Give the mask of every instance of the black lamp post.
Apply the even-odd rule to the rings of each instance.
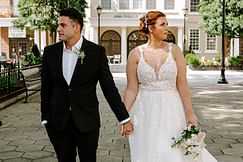
[[[18,50],[17,57],[17,61],[18,75],[18,79],[20,79],[20,59],[22,51],[22,50],[21,46]]]
[[[100,18],[102,10],[102,8],[99,4],[96,9],[97,9],[98,21],[98,43],[100,46],[101,41],[100,43]]]
[[[217,83],[220,84],[226,84],[228,83],[225,77],[225,0],[222,0],[222,8],[223,6],[222,11],[222,51],[221,66],[221,74],[219,79]]]
[[[186,19],[188,8],[184,8],[183,10],[184,14],[183,21],[183,52],[185,55],[186,45]]]

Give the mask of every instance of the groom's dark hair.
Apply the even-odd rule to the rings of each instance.
[[[60,16],[66,16],[68,17],[79,24],[80,24],[80,30],[82,30],[83,26],[83,17],[81,13],[77,10],[73,8],[66,8],[60,11]]]

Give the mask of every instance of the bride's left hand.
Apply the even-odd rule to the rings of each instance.
[[[198,125],[198,121],[197,116],[193,113],[191,114],[186,115],[187,125],[193,125],[197,126]]]

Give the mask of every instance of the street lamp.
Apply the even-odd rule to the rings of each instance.
[[[18,79],[20,79],[20,59],[22,51],[22,50],[21,46],[18,50],[17,56],[17,60],[18,72]]]
[[[183,52],[185,56],[186,44],[186,19],[188,8],[184,8],[183,10],[184,14],[183,21]]]
[[[221,66],[221,74],[219,79],[217,83],[220,84],[226,84],[228,83],[225,77],[225,0],[220,1],[222,2],[222,8],[223,6],[222,11],[222,51]]]
[[[100,17],[102,12],[102,8],[99,4],[96,9],[97,9],[98,19],[98,43],[100,46]]]

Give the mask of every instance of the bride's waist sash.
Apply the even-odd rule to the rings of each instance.
[[[172,91],[177,92],[177,89],[175,85],[163,83],[164,84],[157,85],[159,84],[140,84],[139,87],[140,90],[151,91],[164,91],[162,92],[167,91]]]

